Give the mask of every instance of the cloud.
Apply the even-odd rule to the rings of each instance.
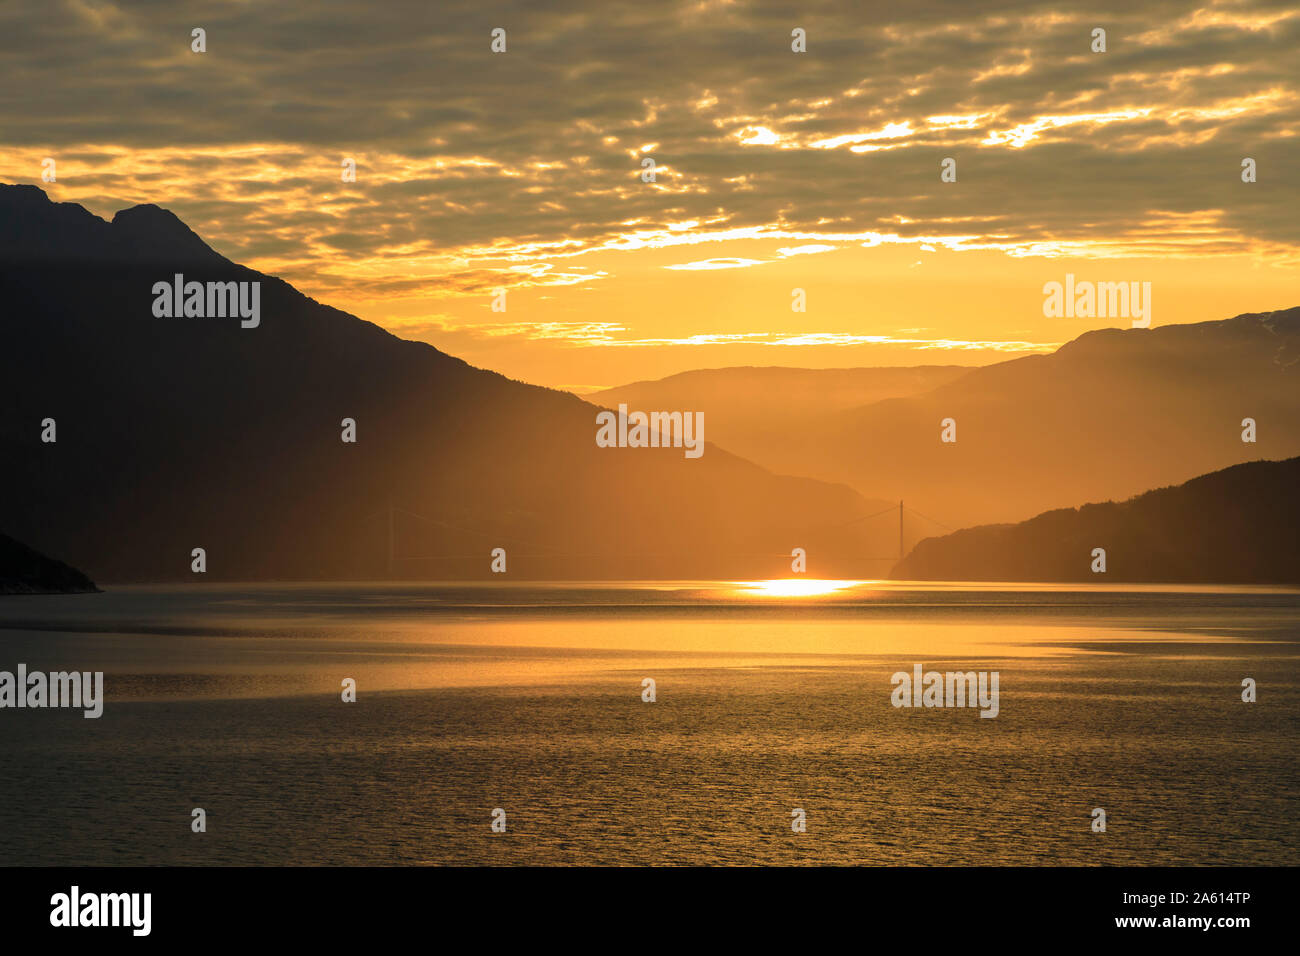
[[[1300,184],[1292,174],[1300,117],[1300,11],[1286,2],[1214,0],[1193,11],[1173,0],[1137,4],[1107,0],[1075,10],[1037,1],[958,5],[930,0],[845,7],[842,3],[662,4],[588,0],[559,7],[525,2],[297,2],[51,0],[44,4],[0,5],[0,47],[12,88],[0,105],[6,143],[0,180],[36,183],[46,155],[60,163],[54,198],[83,201],[102,215],[141,201],[171,207],[223,253],[296,281],[314,294],[475,296],[497,286],[578,285],[609,276],[582,262],[591,253],[778,238],[807,249],[854,242],[1000,251],[1010,256],[1188,257],[1242,254],[1293,266],[1300,261]],[[730,245],[726,255],[669,266],[674,269],[747,268],[767,260]],[[1248,155],[1259,162],[1259,183],[1241,184],[1238,163]],[[507,28],[508,53],[490,53],[489,30]],[[190,29],[207,29],[208,53],[190,53]],[[807,29],[808,53],[790,52],[790,29]],[[1090,30],[1108,29],[1108,52],[1090,52]],[[957,159],[957,182],[941,183],[939,161]],[[641,156],[656,159],[656,183],[641,182]],[[358,182],[339,181],[344,158],[357,161]]]
[[[875,335],[832,332],[716,332],[677,336],[650,337],[633,335],[624,325],[611,322],[533,322],[460,324],[453,319],[443,318],[439,320],[407,323],[401,331],[420,338],[433,333],[497,340],[512,338],[534,342],[550,342],[572,347],[645,348],[688,347],[712,345],[742,344],[794,349],[833,346],[890,345],[921,351],[981,351],[1022,354],[1052,352],[1063,343],[1001,340],[968,340],[944,338],[918,338],[912,336],[923,329],[901,329],[902,335]]]
[[[834,245],[824,244],[807,244],[794,247],[782,247],[777,250],[778,255],[782,257],[790,257],[800,255],[808,255],[834,251],[839,247]]]
[[[759,260],[743,258],[715,258],[686,263],[663,266],[669,270],[711,270],[744,268],[763,264],[763,260]]]

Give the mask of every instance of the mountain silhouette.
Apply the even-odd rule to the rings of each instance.
[[[0,594],[97,592],[98,588],[85,574],[64,563],[47,557],[4,534],[0,534]]]
[[[806,369],[785,367],[736,367],[687,371],[658,380],[637,382],[584,395],[587,400],[612,408],[623,402],[631,408],[690,408],[704,411],[714,440],[734,452],[755,461],[776,460],[802,474],[801,464],[790,450],[798,432],[817,420],[886,399],[922,395],[971,371],[967,366],[922,366],[908,367]]]
[[[1043,511],[1091,500],[1120,499],[1245,461],[1300,455],[1300,307],[1215,321],[1140,329],[1103,329],[1085,333],[1051,354],[1028,356],[973,369],[800,370],[800,384],[786,413],[779,412],[780,391],[756,402],[752,414],[720,399],[714,435],[765,468],[851,486],[870,499],[899,500],[951,527],[1022,520]],[[896,393],[847,409],[838,403],[844,375],[851,371],[864,383],[874,374],[915,372],[918,378],[893,382]],[[672,379],[598,393],[592,399],[605,402],[630,395],[644,397],[692,383],[689,376]],[[700,381],[722,381],[720,372],[702,372],[693,385],[701,403],[714,400]],[[800,397],[816,391],[819,383],[832,397],[820,407]],[[950,418],[956,422],[956,442],[941,442],[942,422]],[[1255,421],[1256,442],[1242,442],[1243,419]],[[755,388],[763,388],[762,370],[734,370],[750,375]],[[923,388],[925,375],[950,378]],[[924,524],[908,537],[938,530]],[[761,423],[770,414],[774,428]]]
[[[793,547],[807,548],[810,572],[829,575],[879,574],[882,564],[867,562],[857,519],[875,506],[844,486],[773,474],[710,443],[702,457],[688,460],[681,449],[600,448],[595,444],[597,407],[572,395],[511,381],[310,299],[284,282],[226,260],[172,214],[153,205],[127,209],[106,222],[76,204],[54,203],[36,186],[0,186],[0,285],[6,347],[0,355],[0,451],[0,526],[47,552],[61,554],[102,581],[421,578],[488,578],[492,548],[507,550],[507,578],[763,577],[788,571]],[[153,287],[179,273],[186,282],[260,282],[260,326],[245,329],[238,318],[155,317]],[[207,565],[204,579],[192,571],[193,550],[202,548]],[[341,441],[343,419],[356,422],[356,443]],[[54,421],[56,441],[45,441],[45,420]]]
[[[890,578],[908,580],[981,580],[994,581],[1300,584],[1300,553],[1295,530],[1300,521],[1300,457],[1279,461],[1256,461],[1233,466],[1172,487],[1156,489],[1119,503],[1110,502],[1050,511],[1019,524],[974,527],[920,542],[890,573]],[[1105,551],[1105,573],[1092,571],[1098,548]]]

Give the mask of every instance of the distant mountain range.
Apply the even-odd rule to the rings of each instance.
[[[811,574],[856,576],[885,571],[853,520],[882,507],[843,486],[769,472],[711,443],[700,459],[686,459],[682,449],[599,448],[595,440],[597,407],[566,393],[530,386],[468,365],[423,343],[409,342],[220,256],[172,214],[155,206],[137,206],[104,221],[77,204],[53,202],[36,186],[0,186],[0,288],[5,346],[0,353],[0,527],[47,552],[64,556],[101,581],[193,580],[192,549],[205,549],[206,579],[488,578],[492,548],[505,548],[508,578],[665,578],[769,576],[789,571],[792,548],[807,549]],[[260,325],[244,329],[239,318],[156,317],[154,287],[178,274],[187,282],[260,282]],[[356,420],[356,444],[341,441],[345,417]],[[54,419],[57,442],[42,442],[45,419]]]
[[[594,401],[644,403],[667,397],[698,402],[708,413],[713,436],[767,468],[851,486],[870,499],[900,500],[952,527],[1021,520],[1045,510],[1091,500],[1119,499],[1244,461],[1300,455],[1300,307],[1218,321],[1140,329],[1104,329],[1086,333],[1049,355],[1029,356],[974,369],[793,370],[785,382],[779,370],[724,368],[622,387],[590,396]],[[846,381],[881,389],[873,399],[856,407],[846,407]],[[956,443],[941,443],[941,423],[950,417],[956,424]],[[1245,418],[1256,421],[1256,443],[1241,441]],[[814,399],[819,387],[830,396],[821,408]],[[916,531],[931,534],[940,529],[931,524]]]
[[[959,366],[922,366],[914,367],[808,369],[781,367],[737,367],[688,371],[658,380],[638,382],[585,395],[588,400],[609,408],[625,402],[631,408],[689,408],[704,411],[714,440],[736,453],[755,460],[773,457],[789,443],[791,433],[817,420],[884,400],[923,394],[960,377],[972,369]]]
[[[0,534],[0,594],[65,593],[95,592],[99,589],[86,575],[64,563],[47,557],[4,534]]]
[[[1281,461],[1256,461],[1230,467],[1176,486],[1150,491],[1121,503],[1111,502],[1051,511],[1019,524],[975,527],[923,541],[890,573],[893,579],[911,580],[1087,582],[1091,583],[1146,582],[1300,585],[1300,494],[1300,457]],[[1105,572],[1092,570],[1098,559],[1094,549],[1104,550]]]

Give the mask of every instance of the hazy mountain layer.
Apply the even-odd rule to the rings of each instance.
[[[714,434],[735,432],[734,446],[767,468],[850,485],[871,499],[900,500],[949,526],[1022,520],[1041,511],[1089,500],[1119,499],[1244,461],[1300,455],[1300,307],[1219,321],[1141,329],[1105,329],[1086,333],[1050,355],[1030,356],[975,369],[763,370],[706,371],[596,394],[594,401],[647,400],[663,394],[722,409]],[[898,393],[854,408],[842,408],[845,378],[871,383],[874,376]],[[784,371],[800,384],[787,404],[777,385]],[[1243,419],[1254,419],[1256,442],[1242,442]],[[956,442],[941,442],[944,419],[955,421]],[[728,398],[725,386],[735,382],[739,399]],[[820,406],[814,399],[819,387],[829,396]],[[926,389],[929,379],[945,376],[951,379]]]
[[[922,366],[897,368],[848,368],[814,369],[776,367],[741,367],[695,370],[652,381],[638,382],[585,395],[585,399],[612,409],[623,402],[630,408],[687,408],[705,411],[713,438],[729,449],[759,463],[778,460],[797,466],[788,453],[792,437],[811,421],[888,398],[906,397],[925,393],[970,371],[960,366]]]

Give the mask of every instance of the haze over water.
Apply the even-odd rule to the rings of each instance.
[[[103,595],[0,598],[0,668],[105,670],[105,715],[86,721],[80,711],[8,710],[0,714],[0,824],[9,864],[217,863],[360,864],[414,863],[1295,864],[1300,812],[1300,593],[1292,590],[797,581],[603,585],[315,585],[116,588]],[[894,709],[889,675],[917,664],[928,670],[998,670],[1000,715],[982,720],[977,709]],[[208,833],[190,832],[191,808],[207,810]],[[1089,832],[1092,808],[1107,809],[1107,833]],[[507,810],[508,833],[489,832],[494,807]],[[1241,702],[1242,678],[1259,682],[1258,703]],[[357,680],[358,702],[339,701],[344,677]],[[791,833],[791,809],[807,811],[808,832]],[[641,701],[644,677],[657,681],[657,702]]]

